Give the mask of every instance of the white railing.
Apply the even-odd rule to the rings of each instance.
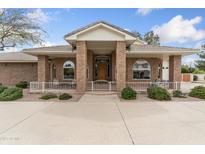
[[[87,84],[87,90],[92,91],[116,91],[116,82],[114,81],[96,80],[98,81],[88,81]]]
[[[205,83],[200,83],[184,82],[128,82],[127,81],[126,86],[128,86],[132,88],[137,91],[145,91],[151,86],[157,86],[162,87],[168,90],[181,90],[181,91],[186,93],[190,92],[190,90],[196,86],[205,86]]]
[[[179,82],[128,82],[127,81],[126,86],[128,86],[132,88],[137,91],[146,91],[147,89],[148,88],[152,86],[157,86],[162,87],[166,89],[168,89],[179,90],[180,88],[181,83]]]
[[[72,82],[30,82],[30,92],[42,92],[42,93],[50,91],[68,90],[75,90],[76,88],[76,82],[74,81],[70,81]]]

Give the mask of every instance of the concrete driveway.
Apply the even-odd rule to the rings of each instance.
[[[86,94],[81,98],[79,102],[56,103],[54,102],[36,102],[24,103],[20,102],[12,103],[0,103],[0,144],[205,144],[205,101],[174,102],[142,101],[120,102],[119,98],[115,95],[108,95],[104,96],[96,95],[90,95]]]

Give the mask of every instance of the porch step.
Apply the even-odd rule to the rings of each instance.
[[[115,91],[87,91],[84,93],[92,95],[110,95],[117,94],[117,92]]]

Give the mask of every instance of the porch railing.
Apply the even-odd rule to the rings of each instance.
[[[88,81],[87,84],[87,90],[92,91],[116,91],[116,82],[114,81],[96,80],[98,81]]]
[[[47,92],[52,91],[67,90],[75,90],[76,88],[76,82],[74,81],[70,82],[30,82],[30,92]]]
[[[137,91],[146,91],[147,89],[148,88],[152,86],[157,86],[170,90],[168,89],[172,90],[170,89],[174,90],[178,90],[181,89],[181,82],[126,82],[126,86],[128,86],[132,88]]]

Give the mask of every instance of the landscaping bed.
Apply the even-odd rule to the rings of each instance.
[[[38,101],[43,102],[41,101],[46,102],[76,102],[81,98],[82,94],[80,94],[73,92],[69,92],[72,96],[73,97],[67,100],[59,100],[59,98],[54,98],[46,100],[42,99],[39,98],[42,97],[43,94],[37,93],[29,93],[29,89],[23,89],[23,91],[24,97],[18,100],[18,101],[23,102],[40,102]],[[65,93],[63,92],[59,93],[54,93],[60,96],[60,94],[61,94]]]

